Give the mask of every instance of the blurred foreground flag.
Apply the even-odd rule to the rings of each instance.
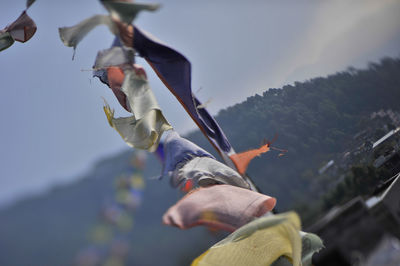
[[[247,265],[258,266],[271,265],[282,256],[287,257],[293,266],[301,266],[301,240],[299,232],[300,228],[300,220],[296,213],[290,212],[282,214],[264,217],[258,219],[243,226],[227,237],[213,246],[199,257],[193,261],[192,266],[215,265],[225,265],[236,266]]]
[[[216,185],[208,187],[193,190],[180,200],[165,213],[163,217],[163,223],[169,225],[175,226],[181,229],[187,229],[199,225],[203,225],[213,229],[223,230],[231,232],[251,221],[256,217],[259,217],[272,210],[276,203],[276,199],[262,194],[238,187],[229,185]],[[210,264],[213,265],[233,265],[229,263],[224,264]]]

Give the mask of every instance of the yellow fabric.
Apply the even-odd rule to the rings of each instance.
[[[285,256],[296,266],[301,265],[301,239],[299,234],[300,226],[300,220],[297,214],[292,212],[260,218],[240,228],[223,240],[216,244],[192,262],[192,266],[223,266],[227,265],[234,266],[241,266],[245,265],[260,266],[270,265],[281,256]]]
[[[132,69],[127,69],[124,75],[124,79],[121,90],[127,96],[127,103],[133,115],[129,117],[114,118],[114,111],[106,104],[104,108],[109,124],[117,131],[128,145],[135,148],[148,150],[153,153],[157,148],[161,137],[164,131],[172,129],[172,127],[164,117],[159,107],[156,99],[148,84],[148,82],[145,76],[138,74]]]
[[[202,254],[198,257],[192,262],[191,266],[196,266],[201,264],[199,264],[203,259],[209,252],[209,250],[208,250]]]
[[[151,110],[141,119],[136,120],[134,116],[128,117],[114,118],[114,110],[111,110],[107,104],[103,107],[110,126],[114,128],[121,136],[128,145],[135,148],[147,150],[154,152],[157,148],[161,137],[164,131],[172,129],[172,128],[162,114],[160,110],[155,109]]]

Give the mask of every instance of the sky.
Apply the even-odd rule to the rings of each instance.
[[[400,0],[320,0],[255,0],[249,1],[227,0],[159,0],[163,7],[155,13],[141,13],[134,23],[184,54],[192,63],[192,85],[194,93],[204,102],[211,100],[207,107],[214,116],[221,109],[240,102],[257,93],[261,94],[269,88],[279,88],[287,84],[341,71],[351,66],[358,68],[366,67],[369,62],[376,62],[384,56],[400,56]],[[102,109],[104,97],[119,117],[128,115],[116,101],[110,89],[94,78],[89,70],[92,66],[98,50],[109,48],[114,36],[104,27],[95,28],[78,46],[74,61],[72,48],[65,47],[59,39],[58,27],[71,26],[92,15],[107,13],[97,0],[38,0],[27,12],[39,26],[35,35],[27,44],[16,43],[8,49],[0,52],[0,67],[1,93],[0,116],[2,123],[0,134],[0,207],[24,196],[42,192],[55,185],[71,182],[88,171],[96,160],[119,152],[128,148],[120,137],[108,124]],[[152,88],[166,117],[178,132],[183,134],[195,129],[194,124],[178,103],[142,59],[138,59],[138,63],[145,67]],[[0,0],[0,28],[14,21],[25,7],[25,0]]]

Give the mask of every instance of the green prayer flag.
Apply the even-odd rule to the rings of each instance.
[[[153,11],[157,10],[160,6],[159,4],[140,4],[125,2],[113,1],[109,1],[105,0],[107,1],[102,1],[102,3],[112,16],[116,17],[117,18],[121,21],[127,24],[131,24],[132,22],[136,17],[140,11]]]
[[[9,32],[1,31],[0,32],[0,51],[2,51],[10,47],[14,42],[14,40]]]

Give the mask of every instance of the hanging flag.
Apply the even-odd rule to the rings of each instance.
[[[201,105],[199,100],[193,95],[191,87],[191,64],[184,56],[175,50],[165,45],[140,29],[134,25],[134,30],[133,47],[150,65],[164,84],[180,102],[201,130],[221,155],[225,154],[229,155],[233,152],[232,148],[224,133],[215,120],[208,112],[205,108],[196,108]]]
[[[75,50],[80,41],[91,31],[96,27],[103,24],[106,25],[113,34],[118,34],[118,31],[111,18],[109,15],[96,15],[84,20],[76,25],[71,27],[63,27],[59,28],[59,34],[61,39],[65,46],[69,47],[73,47]]]
[[[156,150],[161,137],[164,131],[173,129],[163,115],[160,109],[153,93],[149,86],[146,75],[143,69],[137,65],[129,66],[129,64],[124,72],[119,68],[107,68],[107,77],[109,85],[113,90],[121,104],[125,109],[134,115],[130,117],[120,118],[114,118],[114,112],[107,104],[103,107],[110,125],[117,131],[128,145],[135,148],[148,150],[152,152]]]
[[[27,9],[37,0],[27,0],[26,5],[26,9]]]
[[[101,0],[100,2],[104,5],[109,12],[110,15],[95,15],[87,19],[72,27],[65,27],[59,28],[59,35],[65,46],[71,47],[75,50],[79,42],[92,30],[96,27],[103,24],[107,26],[114,35],[122,35],[120,39],[127,40],[132,39],[127,37],[130,33],[129,26],[136,17],[140,11],[154,11],[158,9],[159,5],[151,4],[136,4],[129,1],[123,1]]]
[[[203,225],[215,229],[223,230],[231,232],[251,221],[255,217],[259,217],[272,210],[276,204],[276,199],[262,194],[245,189],[229,185],[217,185],[198,189],[192,191],[181,199],[164,214],[163,219],[164,224],[175,226],[184,229],[190,228],[199,225]],[[225,264],[214,264],[217,265],[231,265],[229,263]]]
[[[207,157],[195,157],[189,161],[178,169],[174,171],[171,177],[171,184],[175,187],[179,186],[190,180],[195,184],[201,187],[206,187],[211,185],[226,184],[243,188],[249,189],[249,184],[243,180],[239,173],[224,164],[220,162],[215,159]]]
[[[315,253],[320,251],[324,246],[322,240],[316,235],[312,233],[308,233],[301,231],[300,230],[300,234],[302,241],[302,266],[312,266],[312,257]],[[280,265],[276,265],[274,266],[278,266]]]
[[[100,1],[113,17],[114,17],[120,21],[127,24],[131,24],[134,19],[135,19],[139,12],[144,11],[155,11],[161,6],[158,4],[143,4],[133,3],[133,1],[107,0],[100,0]]]
[[[142,118],[138,120],[134,116],[126,117],[114,118],[114,110],[111,109],[107,103],[104,107],[104,111],[107,117],[107,119],[111,127],[115,129],[129,146],[140,149],[148,150],[152,152],[156,150],[160,139],[163,132],[172,129],[172,128],[162,114],[160,110],[155,109],[151,110],[145,114]]]
[[[161,177],[171,177],[173,172],[178,169],[189,161],[195,157],[205,157],[214,158],[211,154],[206,151],[195,144],[186,139],[181,137],[178,133],[173,130],[166,132],[166,135],[163,146],[163,155],[165,159],[163,163],[163,167]]]
[[[199,257],[193,261],[192,266],[219,265],[229,265],[233,266],[250,265],[258,266],[265,265],[271,265],[282,256],[287,257],[291,263],[290,265],[301,266],[301,240],[299,232],[300,228],[300,220],[297,214],[293,212],[286,213],[259,218],[243,226],[224,239],[213,246]]]
[[[109,123],[121,136],[129,146],[150,151],[155,151],[163,132],[172,128],[163,115],[154,96],[149,86],[145,72],[141,67],[133,64],[134,60],[134,52],[132,48],[127,47],[120,45],[114,45],[116,46],[98,53],[94,67],[95,72],[94,75],[99,77],[101,81],[107,84],[113,91],[121,105],[128,111],[134,114],[130,117],[114,118],[114,111],[105,103],[104,110]],[[154,8],[146,8],[145,5],[138,5],[131,3],[122,3],[111,1],[101,1],[109,9],[110,15],[96,15],[91,17],[72,27],[59,28],[60,37],[64,44],[75,49],[78,44],[92,29],[101,24],[107,25],[111,32],[122,40],[132,40],[125,35],[130,35],[129,26],[121,22],[121,20],[131,20],[125,22],[130,24],[140,10],[154,10]],[[121,3],[126,9],[121,9]]]
[[[164,144],[161,140],[155,152],[154,153],[154,154],[161,164],[164,164],[165,161],[164,148],[163,149]]]
[[[159,149],[164,159],[161,160],[163,166],[162,175],[161,177],[169,177],[171,185],[174,187],[180,187],[187,191],[189,184],[201,186],[203,187],[218,184],[227,184],[248,189],[249,187],[248,183],[233,169],[218,161],[210,154],[195,144],[184,138],[174,131],[170,130],[166,134],[162,148]]]
[[[192,92],[191,85],[191,64],[188,59],[178,52],[157,40],[156,38],[134,26],[133,48],[147,61],[164,84],[178,100],[197,125],[202,132],[218,152],[226,164],[233,169],[237,169],[230,156],[236,154],[223,131],[220,127],[215,119],[211,116],[207,110]],[[243,179],[249,183],[251,190],[258,191],[258,189],[247,175],[243,175]]]
[[[230,157],[233,162],[241,175],[245,174],[246,171],[249,164],[251,160],[257,156],[261,155],[260,154],[268,152],[270,149],[269,144],[266,144],[261,146],[261,147],[257,149],[253,149],[245,152],[233,154]]]
[[[24,43],[32,38],[35,33],[37,29],[35,22],[27,15],[26,11],[23,11],[21,15],[12,23],[2,30],[0,30],[0,51],[4,50],[8,48],[16,41]]]

